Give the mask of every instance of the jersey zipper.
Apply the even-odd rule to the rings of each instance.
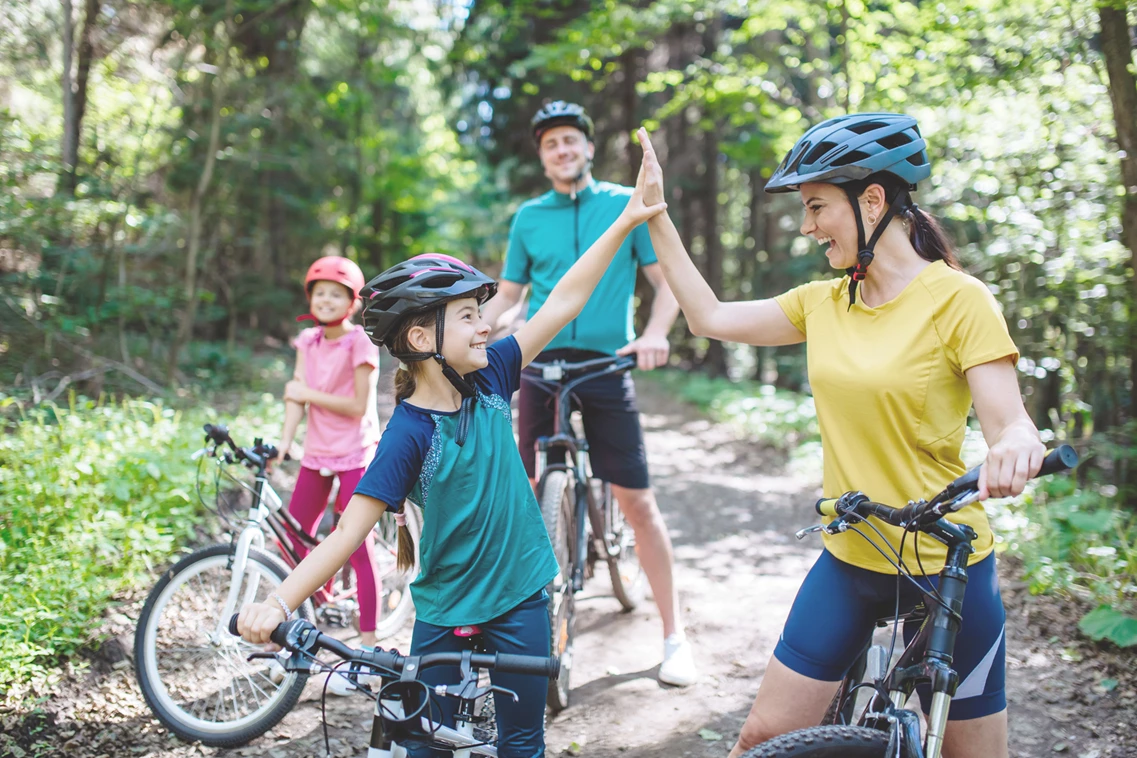
[[[579,240],[579,206],[580,208],[579,194],[574,193],[573,201],[574,203],[574,258],[578,261],[581,256]],[[573,319],[571,323],[571,337],[575,348],[575,344],[577,337],[577,320]]]

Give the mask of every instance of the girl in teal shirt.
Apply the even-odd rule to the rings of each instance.
[[[347,507],[336,530],[298,566],[269,601],[248,606],[240,614],[238,629],[247,641],[266,644],[272,631],[345,563],[387,508],[399,514],[407,497],[424,507],[420,575],[410,587],[418,613],[410,650],[413,656],[446,649],[458,644],[453,627],[476,624],[482,628],[489,652],[548,656],[550,635],[543,588],[557,573],[557,565],[512,434],[509,399],[520,383],[520,372],[582,309],[629,232],[666,208],[666,204],[644,205],[642,169],[636,188],[620,216],[559,281],[544,305],[511,337],[486,349],[490,325],[481,319],[479,306],[495,294],[497,283],[462,262],[444,255],[420,256],[401,263],[370,282],[365,293],[364,325],[372,342],[385,347],[404,364],[396,380],[397,405],[373,460]],[[499,753],[503,758],[533,758],[544,754],[543,716],[546,682],[534,676],[497,677],[494,683],[519,692],[519,702],[504,699],[497,704]],[[457,683],[458,673],[435,669],[440,682]]]

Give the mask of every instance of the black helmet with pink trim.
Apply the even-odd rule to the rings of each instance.
[[[374,344],[390,348],[390,340],[394,337],[398,323],[406,316],[431,310],[457,299],[473,297],[482,305],[497,293],[497,282],[459,259],[447,255],[430,253],[413,257],[394,266],[368,282],[362,293],[364,305],[363,322],[365,331]]]

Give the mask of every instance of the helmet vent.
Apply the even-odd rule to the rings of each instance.
[[[804,159],[804,163],[815,163],[821,159],[824,155],[837,146],[836,143],[825,141],[820,143],[815,147],[809,153]]]
[[[919,152],[907,157],[908,162],[915,166],[926,166],[929,162],[926,154],[923,150]]]
[[[830,163],[834,166],[844,166],[857,163],[859,161],[866,160],[869,156],[865,153],[859,150],[855,150],[838,157]]]
[[[905,133],[898,133],[884,136],[877,140],[881,144],[890,149],[901,147],[910,144],[911,140]]]
[[[863,134],[886,126],[886,124],[876,121],[871,121],[869,122],[853,124],[849,125],[845,128],[857,134]]]
[[[440,289],[446,289],[464,278],[461,273],[455,272],[453,273],[441,273],[425,278],[421,285],[425,288]]]

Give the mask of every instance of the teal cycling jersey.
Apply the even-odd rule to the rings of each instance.
[[[615,184],[591,180],[574,198],[552,190],[521,205],[513,220],[502,278],[515,283],[531,285],[529,313],[535,313],[545,302],[557,282],[618,217],[626,205],[633,189]],[[634,290],[638,268],[657,262],[646,224],[641,224],[627,237],[581,313],[550,342],[546,349],[573,348],[612,354],[634,339]]]

